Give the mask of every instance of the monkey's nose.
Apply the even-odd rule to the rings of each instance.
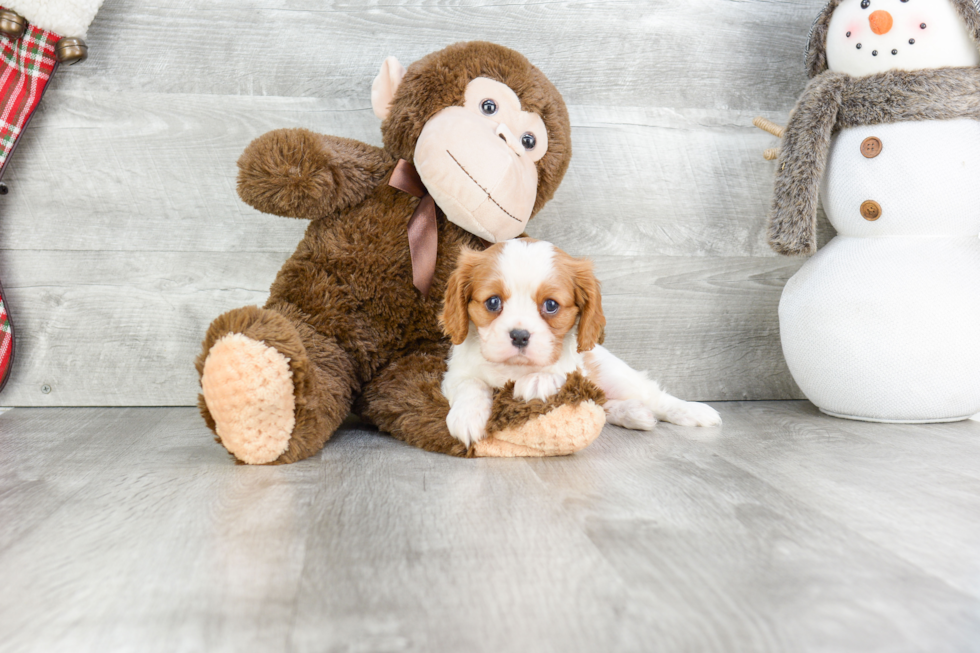
[[[518,156],[522,156],[524,152],[519,141],[518,140],[504,123],[499,123],[495,131],[496,135],[507,143],[507,144]]]
[[[889,32],[893,25],[893,19],[890,13],[884,10],[875,10],[869,17],[869,22],[872,30],[875,34],[882,35]]]
[[[511,338],[513,346],[521,349],[527,346],[530,338],[530,333],[526,330],[513,329],[509,334]]]

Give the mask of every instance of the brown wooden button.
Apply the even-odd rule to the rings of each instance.
[[[862,143],[860,147],[861,153],[865,158],[874,158],[879,155],[882,149],[882,143],[880,139],[876,137],[867,137]]]
[[[860,208],[860,211],[863,218],[869,221],[876,221],[881,217],[882,211],[881,206],[876,202],[872,200],[868,200],[863,202]]]

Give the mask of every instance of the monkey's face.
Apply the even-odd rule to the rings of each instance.
[[[535,163],[547,153],[548,141],[544,122],[538,114],[521,110],[520,100],[511,88],[500,82],[481,77],[471,80],[466,88],[464,105],[444,108],[426,122],[417,140],[414,153],[414,164],[428,191],[450,221],[490,242],[497,242],[518,236],[523,232],[536,200],[538,177]]]

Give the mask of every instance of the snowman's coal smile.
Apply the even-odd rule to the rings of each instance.
[[[893,24],[893,17],[886,11],[880,10],[872,13],[869,20],[872,30],[875,34],[883,35],[890,31]],[[870,5],[870,0],[862,0],[861,7],[867,9]],[[892,48],[891,55],[898,55],[898,48]],[[860,42],[856,44],[856,49],[861,50],[864,45]],[[910,46],[915,44],[915,38],[910,38],[908,42]],[[847,31],[844,37],[849,38],[852,36],[852,31]],[[924,22],[919,25],[920,29],[925,30],[927,26]],[[872,56],[878,56],[878,50],[872,50]],[[903,3],[909,0],[901,0]]]

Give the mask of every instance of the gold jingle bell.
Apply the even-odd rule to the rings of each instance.
[[[59,63],[74,64],[84,61],[87,57],[88,48],[83,39],[76,37],[66,37],[59,40],[56,46],[56,55]]]
[[[27,25],[26,19],[15,12],[7,9],[0,9],[0,33],[13,39],[17,39],[25,32]]]

